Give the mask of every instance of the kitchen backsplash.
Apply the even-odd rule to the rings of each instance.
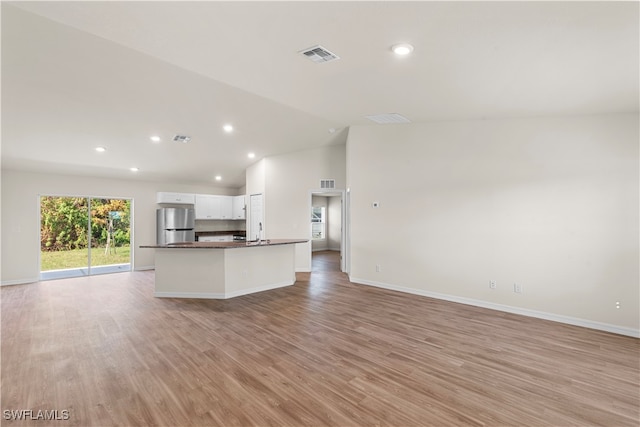
[[[210,231],[229,231],[246,230],[246,221],[238,220],[195,220],[195,232]]]

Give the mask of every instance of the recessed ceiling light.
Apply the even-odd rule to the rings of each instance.
[[[231,124],[227,124],[223,126],[224,131],[228,133],[232,132],[233,130],[233,126]]]
[[[223,178],[219,175],[217,175],[216,177],[215,175],[215,180],[217,181],[221,181],[222,179]]]
[[[413,51],[414,47],[409,44],[404,43],[400,44],[397,44],[392,46],[391,48],[394,53],[398,55],[407,55]]]
[[[138,172],[139,170],[139,168],[135,167],[131,167],[130,170],[132,172]]]
[[[97,147],[94,149],[98,152],[105,152],[106,150],[106,148],[101,146]]]
[[[152,136],[150,137],[151,141],[156,142],[160,142],[160,140],[161,140],[159,136]]]
[[[255,158],[255,153],[251,152],[247,154],[248,158]]]

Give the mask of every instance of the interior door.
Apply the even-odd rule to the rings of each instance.
[[[250,196],[250,221],[249,234],[246,238],[249,240],[265,239],[264,220],[264,201],[263,194],[254,194]]]

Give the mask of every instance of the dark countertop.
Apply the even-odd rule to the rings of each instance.
[[[269,246],[293,244],[300,243],[304,243],[308,242],[308,239],[266,239],[268,240],[263,240],[259,243],[255,241],[214,242],[187,242],[175,243],[164,245],[144,245],[138,246],[141,248],[169,249],[226,249],[245,248],[263,246]]]

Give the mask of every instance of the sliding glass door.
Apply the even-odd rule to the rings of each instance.
[[[130,201],[121,199],[104,199],[90,198],[91,227],[90,264],[92,274],[106,273],[117,271],[130,271]]]
[[[41,196],[40,201],[41,221],[40,240],[41,280],[125,271],[131,271],[130,230],[131,200],[119,199],[76,197]]]

